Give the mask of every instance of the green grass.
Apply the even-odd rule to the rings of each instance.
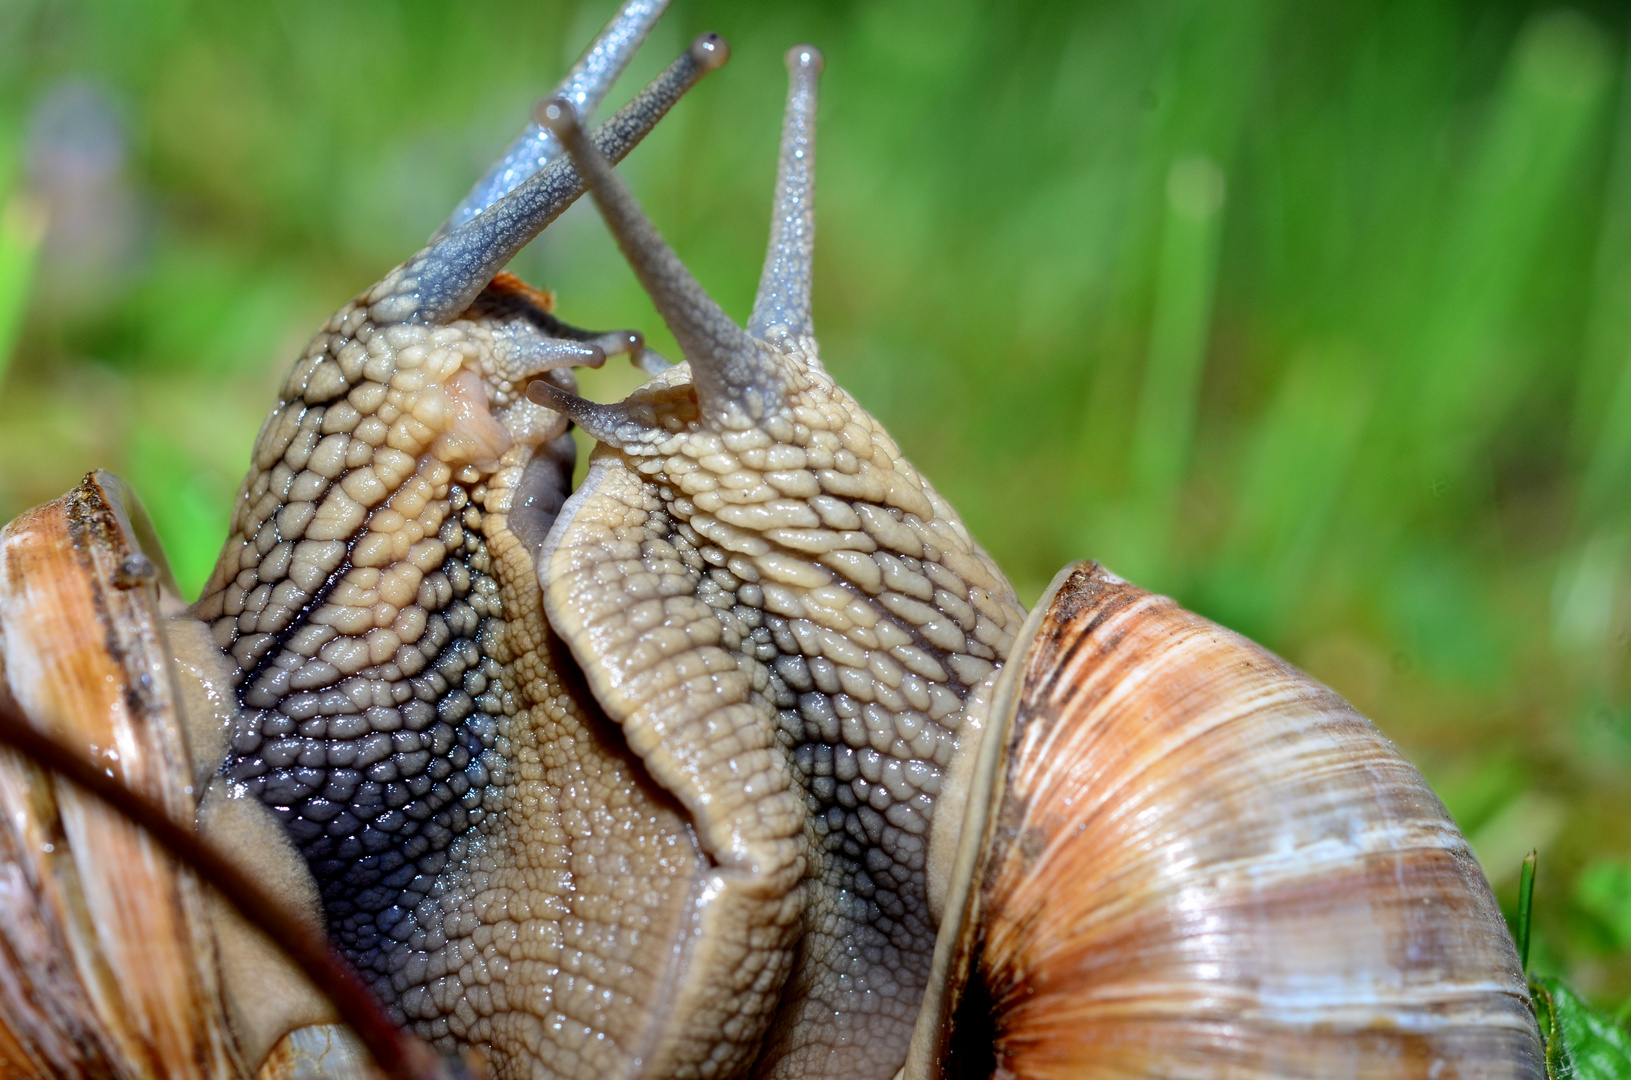
[[[669,239],[730,311],[746,316],[765,239],[787,45],[810,39],[828,54],[822,110],[816,314],[829,367],[882,419],[1031,599],[1066,560],[1091,556],[1275,647],[1353,700],[1419,763],[1485,858],[1500,899],[1514,912],[1522,853],[1543,852],[1530,965],[1611,1010],[1631,991],[1631,240],[1631,25],[1621,5],[1455,0],[1298,5],[1275,0],[982,4],[961,0],[773,4],[678,0],[627,84],[643,80],[701,29],[726,33],[735,59],[685,101],[624,169]],[[0,519],[61,492],[96,464],[119,470],[145,495],[181,581],[195,588],[208,570],[259,420],[282,368],[330,311],[411,251],[442,217],[608,13],[611,3],[499,0],[480,5],[291,0],[260,4],[0,0],[0,357],[0,474]],[[578,323],[638,325],[673,350],[593,214],[580,207],[517,262]],[[126,157],[87,197],[59,183],[34,190],[45,103],[88,98]],[[57,212],[31,281],[27,270],[38,205]],[[620,367],[590,388],[611,397],[634,382]]]

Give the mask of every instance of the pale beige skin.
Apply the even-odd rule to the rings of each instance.
[[[887,436],[796,342],[780,357],[785,411],[751,427],[722,431],[697,415],[683,367],[634,398],[654,401],[654,442],[600,450],[543,558],[550,620],[569,641],[600,700],[654,776],[686,805],[718,877],[696,954],[746,974],[795,963],[796,992],[780,1002],[741,976],[729,997],[709,982],[688,988],[702,1000],[743,1002],[777,1017],[772,1075],[891,1075],[899,1067],[928,977],[937,923],[929,905],[934,844],[951,849],[937,824],[959,822],[960,803],[940,817],[942,786],[960,751],[976,745],[982,721],[969,706],[983,697],[1023,615],[1011,591],[938,494],[906,463]]]

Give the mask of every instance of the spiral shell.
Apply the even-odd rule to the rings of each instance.
[[[167,1080],[364,1080],[377,1075],[350,1030],[331,1025],[305,1026],[283,1037],[258,1069],[245,1062],[240,1037],[228,1016],[225,978],[218,962],[220,921],[206,893],[145,831],[93,796],[0,748],[0,975],[0,1074],[9,1077],[161,1077]],[[139,502],[119,478],[98,470],[65,496],[21,515],[0,531],[0,690],[35,724],[85,751],[113,777],[183,821],[192,819],[196,804],[181,700],[173,675],[163,609],[174,602],[174,588]]]
[[[1001,765],[1005,783],[993,815],[968,938],[978,955],[976,1000],[988,994],[997,1075],[1034,1077],[1397,1076],[1544,1076],[1536,1029],[1516,951],[1483,874],[1439,800],[1395,747],[1336,694],[1256,645],[1088,563],[1062,572],[1007,676],[1014,714]]]

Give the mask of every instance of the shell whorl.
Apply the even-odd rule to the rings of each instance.
[[[1087,563],[1062,572],[1033,641],[1012,672],[1015,708],[977,891],[977,975],[994,1017],[997,1069],[1016,1076],[1543,1076],[1540,1048],[1521,969],[1501,914],[1466,843],[1419,774],[1375,728],[1336,695],[1265,649]]]

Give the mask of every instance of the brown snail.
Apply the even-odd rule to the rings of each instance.
[[[1540,1076],[1539,1044],[1516,956],[1484,879],[1439,802],[1394,748],[1333,694],[1253,645],[1089,565],[1068,569],[1028,620],[999,570],[886,434],[822,369],[809,315],[816,51],[796,48],[769,260],[745,331],[708,298],[646,221],[610,167],[725,50],[707,36],[592,136],[576,126],[589,99],[551,101],[539,117],[567,155],[482,188],[426,248],[332,318],[294,367],[259,436],[219,565],[196,605],[182,613],[130,500],[103,478],[11,524],[0,545],[0,650],[8,692],[36,723],[75,738],[223,848],[326,931],[397,1021],[441,1050],[479,1049],[496,1076],[921,1076],[995,1070],[1004,1075]],[[363,1069],[323,997],[130,827],[9,756],[0,766],[7,889],[38,916],[0,928],[0,1061],[27,1075],[352,1075]],[[665,368],[634,334],[581,332],[555,319],[549,298],[501,272],[508,259],[587,188],[688,361]],[[654,377],[625,402],[600,406],[575,397],[569,367],[631,353]],[[629,3],[598,47],[625,57],[662,5]],[[568,420],[600,442],[575,492]],[[586,64],[604,90],[618,63]]]

